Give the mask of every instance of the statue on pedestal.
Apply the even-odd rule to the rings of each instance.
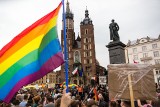
[[[117,23],[114,22],[114,20],[113,18],[109,26],[110,32],[110,40],[117,41],[119,41],[120,40],[118,32],[119,31],[119,27]]]

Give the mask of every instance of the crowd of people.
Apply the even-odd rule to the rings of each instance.
[[[16,94],[12,99],[9,104],[2,101],[0,103],[0,107],[106,107],[108,106],[107,103],[109,99],[108,96],[108,92],[105,86],[103,86],[99,85],[94,87],[92,86],[81,86],[69,87],[69,91],[67,94],[64,87],[59,87],[58,85],[53,88],[46,88],[34,89],[23,89],[19,90]]]
[[[107,86],[100,85],[92,86],[80,86],[80,85],[76,87],[70,87],[68,93],[66,93],[66,88],[57,86],[53,88],[43,88],[36,90],[38,89],[22,89],[18,91],[9,104],[5,103],[2,100],[0,103],[0,107],[131,107],[131,102],[127,100],[110,100],[109,97],[108,90]],[[146,100],[145,101],[139,100],[135,101],[135,107],[160,107],[160,89],[157,89],[157,99],[155,100],[150,101]]]

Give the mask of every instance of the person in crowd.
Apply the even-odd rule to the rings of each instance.
[[[38,107],[39,105],[39,101],[40,103],[41,98],[38,94],[37,96],[33,97],[33,107]]]
[[[70,107],[81,107],[81,101],[77,100],[72,100]]]
[[[49,96],[45,99],[47,99],[47,104],[43,106],[46,107],[54,107],[54,103],[53,102],[54,100],[52,96]]]
[[[28,101],[28,96],[29,95],[25,94],[22,102],[20,102],[19,107],[26,107],[26,105]]]
[[[98,96],[99,101],[98,102],[98,107],[107,107],[108,106],[107,102],[104,101],[104,98],[102,93],[99,93]]]
[[[13,99],[12,106],[13,107],[19,107],[20,102],[18,101],[20,100],[15,99],[14,101]],[[1,107],[1,106],[0,105],[0,107]]]
[[[88,101],[87,100],[86,107],[93,107],[94,106],[99,107],[96,101],[92,99]]]
[[[148,101],[148,103],[146,100],[142,100],[138,99],[137,101],[138,105],[138,107],[152,107],[151,102],[152,101]]]
[[[61,103],[61,98],[59,98],[55,100],[54,103],[54,107],[60,107]]]
[[[121,107],[131,107],[131,102],[129,101],[121,100]]]
[[[110,101],[109,106],[110,107],[118,107],[118,103],[115,101]]]
[[[81,97],[82,100],[83,98],[83,88],[80,84],[78,87],[78,93]]]
[[[160,107],[160,99],[155,99],[157,100],[153,100],[151,103],[152,107]]]
[[[28,103],[27,101],[26,107],[32,107],[33,101],[34,100],[28,99]]]

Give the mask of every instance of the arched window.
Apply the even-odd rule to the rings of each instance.
[[[79,51],[75,51],[74,54],[74,62],[77,63],[81,62],[81,56]]]

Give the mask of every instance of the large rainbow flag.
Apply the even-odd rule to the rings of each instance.
[[[58,38],[57,27],[56,28],[58,14],[62,4],[61,2],[58,7],[53,11],[43,17],[27,28],[18,35],[0,50],[0,99],[8,103],[12,98],[17,91],[23,86],[33,82],[41,78],[45,75],[50,72],[64,63],[62,52],[59,40]]]

